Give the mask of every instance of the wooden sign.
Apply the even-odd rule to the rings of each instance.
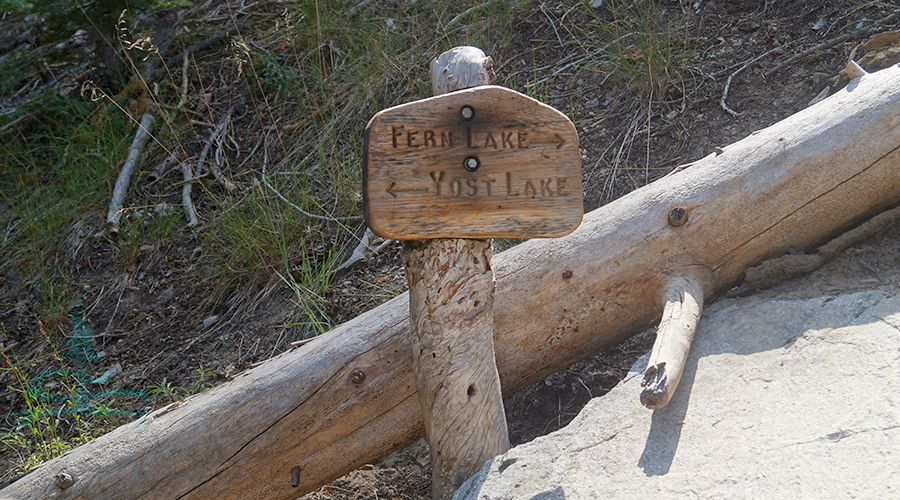
[[[366,128],[363,168],[363,190],[365,218],[372,231],[385,238],[401,240],[443,238],[521,238],[562,236],[574,230],[582,222],[583,208],[580,155],[577,133],[571,121],[557,110],[518,92],[500,86],[481,86],[414,102],[384,110],[374,116]]]

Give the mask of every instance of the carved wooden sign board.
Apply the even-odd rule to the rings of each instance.
[[[571,121],[557,110],[518,92],[500,86],[481,86],[414,102],[381,111],[372,118],[366,129],[363,165],[363,190],[365,218],[373,232],[385,238],[402,240],[444,238],[513,238],[556,237],[571,233],[580,223],[584,214],[580,156],[577,133]]]

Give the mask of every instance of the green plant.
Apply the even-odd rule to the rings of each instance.
[[[201,363],[199,367],[192,370],[192,377],[195,381],[191,390],[192,393],[198,393],[214,386],[214,382],[218,375],[217,370],[211,367],[205,367]]]
[[[12,12],[19,13],[25,12],[34,7],[32,3],[25,0],[0,0],[0,13]]]
[[[160,399],[165,403],[175,402],[187,395],[187,391],[183,388],[175,386],[164,377],[155,384],[148,385],[146,392]]]
[[[580,28],[588,38],[587,44],[590,50],[605,55],[604,59],[594,60],[594,67],[605,66],[622,79],[656,93],[662,92],[679,79],[693,53],[691,37],[689,33],[689,8],[684,14],[673,16],[661,8],[658,0],[639,0],[632,2],[616,0],[608,2],[608,8],[612,21],[602,19],[597,12],[584,1],[584,9],[595,16],[591,27]]]
[[[334,244],[326,247],[326,242],[322,242],[315,252],[304,252],[298,264],[285,274],[278,273],[279,278],[290,288],[294,295],[293,301],[300,318],[294,321],[289,322],[284,326],[302,326],[308,328],[316,335],[324,333],[333,327],[334,321],[326,311],[324,305],[326,301],[323,297],[334,276],[334,270],[340,264],[338,260],[342,254],[340,250],[342,245]]]

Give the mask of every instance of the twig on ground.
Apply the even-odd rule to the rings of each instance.
[[[35,113],[33,112],[24,114],[13,120],[0,128],[0,135],[3,135],[23,122],[33,117]]]
[[[177,108],[182,109],[187,99],[188,87],[188,67],[189,57],[183,57],[182,74],[182,78],[181,95],[177,104]]]
[[[350,9],[349,12],[349,16],[351,17],[355,15],[359,10],[365,7],[370,3],[373,1],[371,0],[362,0],[357,4]]]
[[[763,74],[766,78],[783,68],[817,51],[826,49],[856,36],[860,35],[891,21],[896,18],[896,14],[891,14],[876,22],[871,26],[867,28],[855,30],[844,34],[832,39],[821,43],[797,54],[778,64],[774,67]]]
[[[188,226],[191,227],[197,226],[199,223],[196,212],[191,198],[192,184],[194,177],[190,164],[186,161],[185,161],[180,164],[183,174],[184,182],[182,186],[182,203],[185,209],[186,214],[188,218]]]
[[[784,48],[779,46],[764,53],[752,59],[736,70],[728,77],[720,102],[720,106],[727,112],[736,118],[740,114],[727,106],[726,102],[731,83],[735,76],[750,66],[775,51]]]
[[[266,172],[268,161],[268,133],[264,137],[264,155],[261,176],[261,180],[265,186],[273,192],[277,197],[302,214],[306,216],[314,219],[335,222],[343,222],[360,220],[362,218],[358,216],[335,217],[318,215],[306,211],[289,200],[285,197],[273,186],[269,183],[266,177]]]
[[[224,147],[221,141],[227,132],[231,117],[231,111],[229,111],[222,123],[216,128],[210,141],[215,141],[217,146],[215,153],[215,161],[209,161],[209,167],[215,178],[224,188],[230,192],[235,190],[236,186],[221,172],[220,167],[224,162]]]
[[[308,217],[320,220],[335,222],[343,222],[360,220],[362,218],[358,216],[332,217],[314,214],[306,211],[301,208],[287,199],[270,184],[265,177],[261,177],[265,186],[271,190],[277,197],[302,214]]]
[[[169,155],[160,163],[155,167],[147,177],[147,184],[152,185],[160,179],[177,163],[177,159],[173,156]]]
[[[543,3],[541,3],[540,8],[542,12],[549,21],[553,30],[556,35],[559,42],[561,46],[566,47],[560,36],[555,24],[554,20],[547,11]]]
[[[492,3],[495,0],[487,0],[486,2],[474,5],[471,7],[460,13],[449,21],[445,26],[445,29],[449,29],[477,9],[484,7]]]
[[[236,25],[232,23],[222,32],[190,46],[178,55],[174,56],[166,61],[166,66],[170,68],[175,66],[195,52],[205,49],[221,42],[228,37],[237,33],[238,29]]]
[[[724,110],[734,117],[738,117],[740,113],[737,112],[728,107],[726,101],[728,93],[733,77],[746,67],[746,65],[730,75],[726,82],[721,100],[720,101],[720,105],[722,108]]]
[[[609,47],[630,35],[629,33],[628,35],[624,35],[579,59],[575,60],[556,70],[548,76],[534,82],[525,84],[525,88],[532,88],[560,74],[573,66],[579,65],[592,58],[604,53]],[[611,72],[600,84],[601,86],[611,76]]]
[[[118,232],[118,224],[121,214],[125,196],[127,191],[134,168],[140,157],[140,154],[149,135],[152,126],[153,116],[149,108],[142,116],[136,132],[134,140],[129,148],[126,160],[121,169],[115,185],[107,216],[107,222],[111,225],[110,229],[110,233],[114,235]]]

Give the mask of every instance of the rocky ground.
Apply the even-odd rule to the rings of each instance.
[[[531,94],[571,116],[580,135],[586,212],[791,114],[847,83],[842,70],[852,57],[870,72],[900,61],[896,40],[872,37],[899,29],[898,6],[892,2],[815,1],[751,2],[706,0],[692,3],[661,2],[662,18],[679,20],[674,38],[681,49],[649,80],[628,73],[649,54],[669,57],[663,50],[642,51],[625,44],[616,65],[595,63],[591,56],[602,49],[594,35],[620,17],[603,2],[524,2],[514,12],[509,32],[496,34],[483,49],[494,58],[498,84]],[[115,390],[144,390],[118,404],[125,413],[161,406],[168,400],[157,396],[168,388],[173,397],[226,380],[315,333],[308,324],[283,326],[297,321],[293,291],[277,278],[263,283],[239,282],[226,294],[202,278],[209,246],[191,232],[176,232],[171,241],[135,248],[133,260],[124,265],[110,248],[122,240],[87,238],[104,227],[105,206],[79,217],[68,236],[76,260],[70,318],[45,330],[33,296],[17,284],[24,279],[14,266],[5,266],[0,277],[0,293],[5,352],[13,352],[34,377],[53,355],[50,345],[71,346],[81,316],[94,333],[81,340],[98,354],[91,376],[101,376],[106,369],[119,364],[121,372],[113,376]],[[652,330],[531,386],[505,401],[513,445],[564,427],[591,398],[606,394],[653,343]],[[427,447],[421,442],[342,478],[305,497],[312,499],[428,498],[431,492]],[[332,323],[343,321],[403,291],[404,282],[398,244],[389,242],[361,265],[330,280],[319,304]],[[290,3],[257,2],[252,12],[234,4],[242,33],[232,43],[274,50],[292,42],[281,35]],[[277,121],[239,126],[237,163],[255,155],[259,137],[276,130],[285,133],[317,126],[292,113],[289,102]],[[180,25],[215,33],[224,11],[219,2],[201,2],[172,8]],[[216,102],[225,92],[222,74],[234,69],[201,63],[196,102]],[[4,40],[30,40],[28,34],[41,29],[35,19],[11,14],[0,20]],[[168,196],[177,203],[181,177],[172,175],[155,185],[146,171],[139,180],[143,196]],[[21,393],[9,389],[0,395],[7,426],[12,427],[24,403]],[[23,450],[9,445],[0,464],[10,480],[22,470]],[[20,105],[30,93],[28,83],[4,95],[3,112]],[[404,2],[361,2],[362,14],[375,16]],[[411,68],[410,88],[399,93],[415,99],[427,68]],[[28,134],[28,122],[0,122],[2,133]],[[14,229],[16,216],[4,205],[1,213],[8,236]],[[297,161],[290,156],[309,153],[302,148],[281,150],[284,164]],[[232,57],[234,53],[215,48],[197,58]],[[238,182],[248,183],[261,172],[258,166],[245,172]],[[77,79],[61,90],[76,95],[81,87]],[[252,113],[248,98],[234,113]],[[147,34],[152,29],[160,15],[145,20]],[[362,134],[364,120],[346,125]],[[354,246],[348,243],[336,261],[342,261]],[[244,85],[232,93],[239,97],[250,92]],[[356,224],[350,232],[362,235],[363,227]],[[107,426],[132,418],[125,414]],[[71,68],[74,79],[82,68]]]

